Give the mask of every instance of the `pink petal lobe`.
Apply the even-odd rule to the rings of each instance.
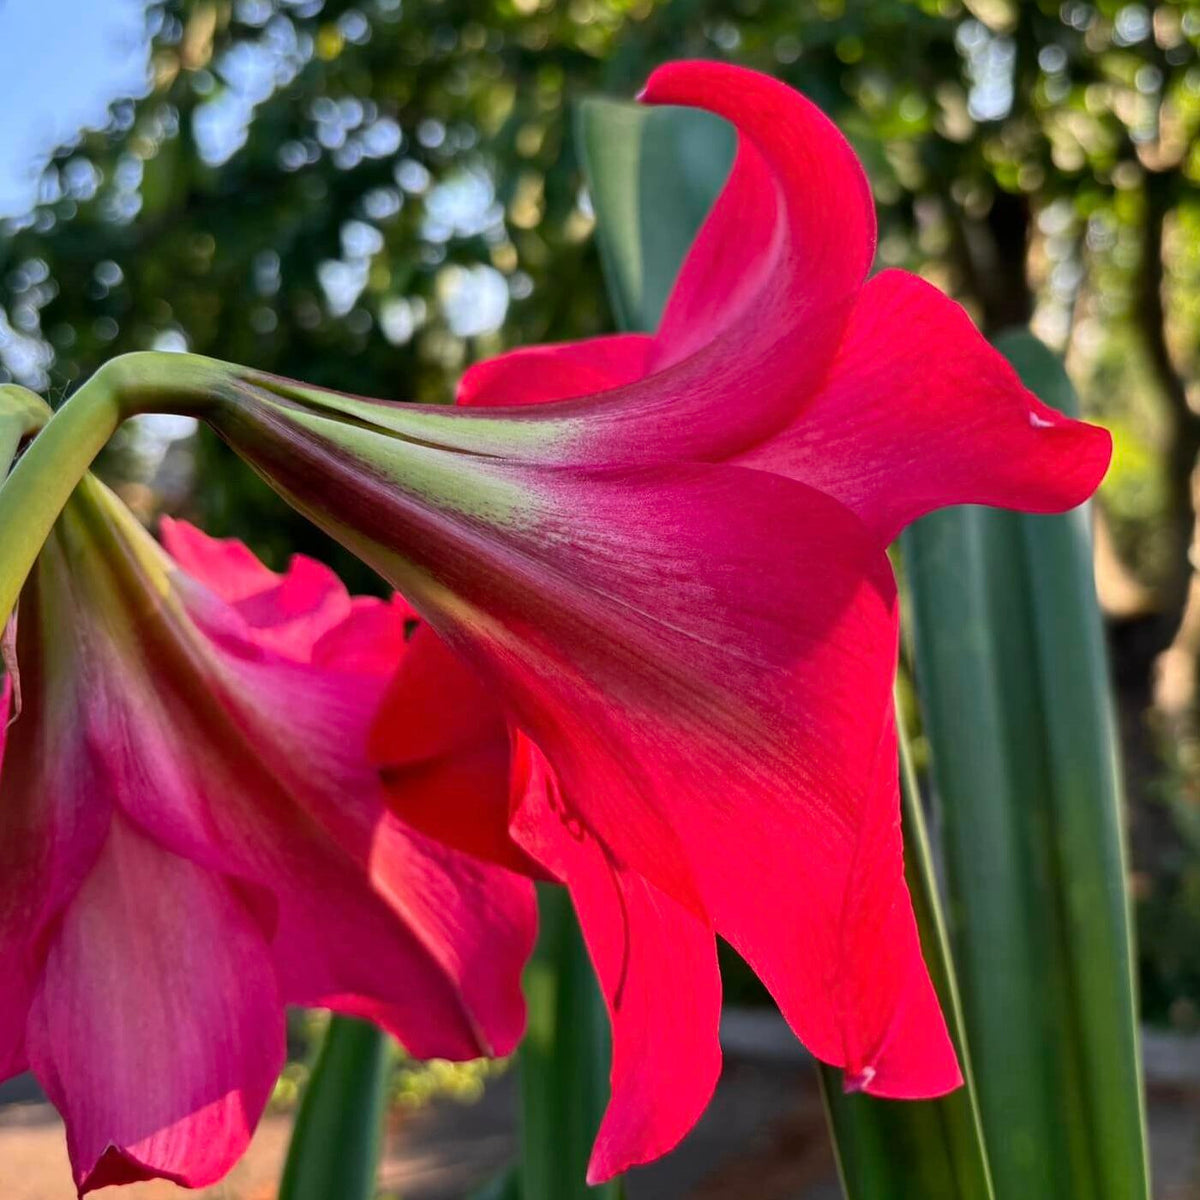
[[[308,659],[316,642],[350,615],[352,602],[339,578],[328,567],[302,555],[294,555],[285,573],[277,574],[261,563],[243,543],[234,539],[214,539],[186,522],[163,517],[159,531],[168,553],[191,578],[201,583],[237,612],[255,633],[257,642],[299,660]]]
[[[526,849],[567,885],[608,1007],[612,1030],[611,1098],[594,1146],[588,1170],[588,1183],[595,1185],[671,1151],[695,1123],[711,1098],[721,1069],[721,1054],[718,1037],[721,991],[712,927],[641,877],[620,867],[580,823],[565,813],[550,767],[528,739],[519,739],[518,772],[523,778],[523,797],[513,828]]]
[[[1067,418],[1044,405],[1023,386],[1011,365],[981,336],[960,307],[917,276],[889,270],[871,279],[857,300],[839,352],[822,389],[788,429],[740,458],[745,464],[795,477],[840,499],[888,542],[908,523],[932,509],[952,504],[977,503],[1037,512],[1065,511],[1093,494],[1108,466],[1112,442],[1106,430]]]
[[[395,595],[388,601],[367,597],[355,597],[347,617],[319,637],[312,647],[311,660],[314,666],[362,675],[390,675],[407,652],[407,628],[415,619],[415,613],[402,597]]]
[[[475,1032],[471,1055],[506,1056],[514,1051],[525,1030],[526,1008],[520,985],[521,972],[533,949],[536,933],[536,909],[531,882],[460,853],[405,828],[399,821],[387,820],[377,839],[371,865],[374,888],[417,934],[452,984]],[[439,1045],[446,1041],[440,1029],[435,1039]],[[441,1049],[425,1055],[448,1057]]]
[[[69,568],[58,541],[50,540],[21,596],[17,651],[22,667],[23,711],[11,725],[11,682],[6,678],[2,774],[0,778],[0,967],[6,983],[0,991],[0,1079],[26,1069],[25,1020],[37,978],[43,934],[74,896],[104,845],[112,810],[108,796],[96,779],[88,758],[89,728],[82,716],[89,698],[87,679],[63,667],[83,650],[89,631],[75,620],[69,598]]]
[[[223,600],[237,602],[269,591],[278,585],[279,576],[260,561],[244,543],[234,538],[221,539],[210,536],[189,522],[165,516],[160,519],[159,534],[165,549],[183,570]]]
[[[582,396],[635,381],[647,372],[653,341],[648,335],[635,334],[595,338],[582,341],[517,349],[473,365],[464,373],[458,388],[457,403],[461,405],[514,406]]]
[[[139,761],[114,755],[120,742],[105,742],[123,807],[157,838],[180,853],[245,881],[270,898],[275,926],[270,949],[285,1002],[329,1007],[369,1017],[392,1031],[415,1056],[461,1059],[511,1049],[524,1025],[519,972],[533,945],[535,916],[530,883],[429,842],[388,815],[379,781],[366,756],[367,731],[385,682],[380,673],[335,672],[258,651],[239,656],[234,642],[214,643],[205,687],[227,715],[224,735],[218,743],[209,729],[196,730],[187,755],[170,748],[173,728],[187,729],[187,698],[156,684],[129,716],[140,732]],[[149,761],[158,764],[146,778],[142,764],[154,745],[162,747]],[[363,657],[349,647],[345,662]]]
[[[230,882],[163,851],[118,817],[101,856],[66,913],[49,947],[28,1023],[31,1066],[66,1121],[70,1155],[81,1194],[112,1183],[159,1177],[196,1188],[219,1180],[244,1151],[285,1059],[282,1009],[261,928]]]

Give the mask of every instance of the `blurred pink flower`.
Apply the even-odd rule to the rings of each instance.
[[[213,541],[186,524],[164,521],[165,554],[110,492],[88,478],[63,513],[20,600],[17,639],[22,704],[0,745],[0,1079],[30,1067],[66,1121],[70,1155],[79,1192],[158,1176],[195,1187],[220,1179],[244,1150],[284,1061],[284,1004],[322,1006],[376,1020],[418,1057],[466,1058],[511,1052],[524,1026],[519,974],[533,943],[535,915],[529,882],[451,851],[387,813],[365,751],[367,728],[387,677],[405,653],[406,605],[349,596],[330,570],[301,557],[276,576],[239,543]],[[7,715],[13,692],[6,678],[0,704]]]

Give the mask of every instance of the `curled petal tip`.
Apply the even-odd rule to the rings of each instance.
[[[649,104],[694,103],[694,101],[682,101],[673,97],[681,82],[705,76],[718,80],[740,78],[747,80],[763,78],[759,73],[746,68],[708,60],[689,60],[685,59],[665,63],[656,68],[636,95],[637,102]]]

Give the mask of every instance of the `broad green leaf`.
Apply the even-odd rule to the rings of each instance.
[[[917,674],[940,808],[953,944],[984,1126],[998,1198],[1015,1200],[1084,1196],[1098,1200],[1137,1200],[1148,1194],[1117,749],[1101,620],[1094,594],[1087,511],[1044,517],[963,507],[936,513],[918,522],[904,538],[905,567],[912,590]],[[998,342],[1028,385],[1046,402],[1073,412],[1071,385],[1057,359],[1028,333],[1016,333]]]
[[[853,1200],[988,1200],[994,1195],[973,1089],[969,1085],[942,1099],[929,1102],[890,1101],[842,1092],[842,1071],[821,1066],[821,1082],[845,1194]],[[936,884],[919,793],[906,741],[901,737],[901,775],[906,872],[925,955],[968,1081],[972,1073],[962,1034],[962,1020],[946,934],[937,898]]]
[[[391,1050],[386,1035],[370,1023],[336,1015],[331,1021],[300,1106],[277,1200],[369,1200],[376,1195],[376,1174],[381,1138],[381,1123],[386,1104],[386,1084]]]
[[[735,147],[731,129],[708,114],[682,109],[646,109],[636,105],[594,101],[583,106],[577,128],[590,189],[609,290],[620,325],[627,330],[653,330],[687,249],[727,175]],[[832,1133],[847,1194],[852,1200],[987,1200],[991,1195],[986,1157],[970,1086],[936,1102],[902,1103],[842,1095],[836,1071],[824,1079]],[[906,810],[906,845],[910,882],[927,959],[952,1024],[955,1010],[953,968],[941,930],[939,905],[919,811],[910,794]]]
[[[591,1149],[608,1097],[609,1036],[607,1014],[567,893],[554,885],[539,886],[540,933],[538,947],[526,973],[525,988],[528,1007],[528,1027],[519,1058],[522,1106],[521,1198],[527,1200],[619,1200],[621,1190],[618,1181],[593,1189],[584,1182]]]
[[[654,107],[596,98],[585,100],[578,109],[576,129],[597,222],[597,236],[612,306],[620,326],[627,331],[652,331],[656,326],[683,258],[729,171],[735,144],[732,127],[712,114],[672,107]]]

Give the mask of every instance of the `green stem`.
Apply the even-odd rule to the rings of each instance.
[[[204,416],[221,400],[221,384],[234,377],[234,367],[195,356],[147,352],[122,356],[109,362],[79,388],[71,400],[48,421],[0,488],[0,618],[12,612],[22,587],[61,510],[95,458],[125,418],[150,410]],[[1,394],[30,420],[33,407],[25,390],[8,388]],[[0,432],[0,454],[13,435]]]

